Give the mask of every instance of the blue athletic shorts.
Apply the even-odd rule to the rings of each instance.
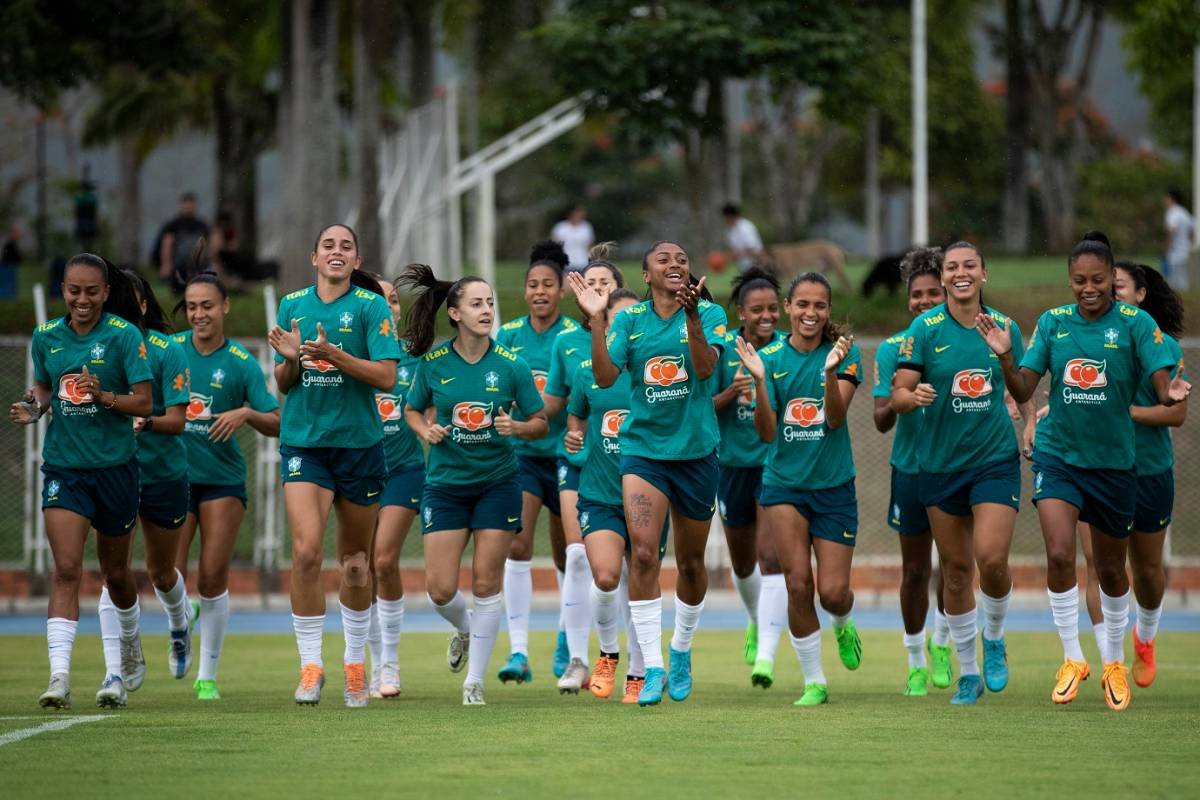
[[[520,489],[524,492],[539,498],[554,516],[561,516],[561,506],[558,493],[558,466],[556,458],[518,456]]]
[[[842,485],[814,490],[804,490],[764,484],[758,501],[763,507],[786,504],[791,505],[808,521],[810,535],[849,546],[855,546],[858,523],[858,515],[855,482],[853,478]]]
[[[371,505],[379,502],[387,472],[384,450],[381,442],[366,448],[309,447],[294,447],[280,443],[280,469],[282,483],[297,482],[312,483],[332,491],[349,501],[361,505]]]
[[[144,483],[140,488],[139,515],[160,528],[171,530],[179,529],[186,521],[190,508],[190,496],[188,480],[186,474],[176,480],[164,482]]]
[[[617,533],[624,539],[626,553],[632,549],[623,507],[589,501],[581,497],[577,506],[577,512],[582,535],[585,539],[590,534],[598,531],[607,530]],[[664,521],[659,547],[659,556],[661,560],[665,555],[669,532],[669,513]]]
[[[558,492],[571,491],[578,492],[581,474],[581,468],[571,464],[564,458],[559,458],[557,462]]]
[[[417,463],[399,467],[389,473],[385,481],[380,501],[380,506],[399,506],[414,510],[419,510],[425,482],[425,464]]]
[[[1134,531],[1144,533],[1157,533],[1171,524],[1175,494],[1173,468],[1155,475],[1137,475],[1137,498],[1134,516]]]
[[[199,506],[206,502],[228,497],[238,498],[245,509],[248,503],[246,490],[244,484],[191,484],[189,494],[189,512],[198,516]]]
[[[61,467],[48,464],[41,465],[44,481],[42,496],[42,509],[63,508],[87,518],[100,535],[121,536],[131,533],[136,524],[139,505],[139,469],[138,462],[134,459],[125,464],[95,469]]]
[[[948,514],[961,517],[970,515],[974,505],[985,503],[994,503],[1008,506],[1019,510],[1021,489],[1019,456],[1015,454],[1011,457],[954,472],[934,473],[922,471],[919,476],[918,490],[920,502],[927,507],[935,507]]]
[[[422,532],[426,534],[447,530],[459,530],[496,529],[520,533],[522,521],[522,487],[516,473],[510,476],[483,486],[453,486],[425,483],[421,502]]]
[[[1058,499],[1069,503],[1079,509],[1079,520],[1087,523],[1100,532],[1116,538],[1126,538],[1134,528],[1134,516],[1138,495],[1137,478],[1133,470],[1089,469],[1072,466],[1056,456],[1035,449],[1033,462],[1034,484],[1034,503],[1046,499]]]
[[[718,496],[718,509],[725,525],[732,527],[745,527],[755,524],[757,517],[757,500],[762,484],[763,467],[735,467],[721,466],[719,470]]]
[[[690,460],[659,460],[630,455],[621,455],[620,470],[622,475],[635,475],[645,480],[665,495],[675,511],[685,517],[696,520],[710,520],[716,509],[716,498],[719,469],[715,450],[707,456]]]
[[[903,472],[893,467],[891,471],[891,494],[887,519],[888,525],[900,535],[917,535],[931,531],[926,508],[920,501],[919,484],[919,475]]]

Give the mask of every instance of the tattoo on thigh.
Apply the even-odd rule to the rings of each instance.
[[[652,505],[649,497],[643,493],[636,493],[630,498],[629,505],[629,510],[630,518],[628,521],[632,528],[642,528],[649,527],[651,520]]]

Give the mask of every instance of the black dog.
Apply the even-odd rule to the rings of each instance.
[[[884,288],[889,295],[894,295],[902,284],[900,268],[904,254],[895,254],[885,256],[876,261],[871,270],[864,280],[861,289],[863,297],[869,299],[877,288]]]

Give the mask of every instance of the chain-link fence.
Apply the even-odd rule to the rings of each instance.
[[[7,512],[0,516],[0,568],[31,570],[40,576],[49,573],[51,563],[41,526],[38,436],[33,427],[8,424],[0,428],[0,501]],[[860,521],[856,558],[895,563],[900,558],[895,536],[885,522],[890,486],[889,456],[892,434],[879,435],[873,427],[871,387],[868,381],[857,391],[849,417],[856,466]],[[290,561],[290,542],[278,483],[277,440],[263,437],[244,426],[237,435],[247,457],[250,504],[233,557],[239,565],[257,567],[269,573]],[[1176,460],[1176,499],[1174,521],[1168,543],[1170,558],[1176,563],[1200,559],[1200,494],[1187,490],[1200,484],[1200,464],[1194,456],[1200,448],[1200,424],[1193,421],[1173,431]],[[0,397],[17,399],[31,380],[27,358],[29,337],[0,337]],[[1039,561],[1044,551],[1036,514],[1028,501],[1032,494],[1030,470],[1023,468],[1023,503],[1013,544],[1013,557]],[[265,340],[240,340],[263,364],[270,385],[274,386]],[[406,542],[402,557],[411,563],[420,563],[422,537],[415,531]],[[536,556],[550,555],[544,514],[534,541]],[[865,375],[870,376],[878,340],[862,340]],[[1200,364],[1200,339],[1184,340],[1185,358]],[[713,557],[721,558],[722,543],[713,536]],[[327,553],[332,553],[333,536],[326,536]],[[94,540],[89,543],[89,559],[94,564]],[[135,559],[141,561],[141,546],[136,544]]]

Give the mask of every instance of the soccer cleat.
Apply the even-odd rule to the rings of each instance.
[[[909,669],[903,696],[909,696],[922,697],[927,696],[930,677],[930,672],[928,668],[924,667],[913,667]]]
[[[1133,640],[1135,657],[1132,669],[1134,681],[1139,687],[1145,688],[1150,686],[1156,678],[1156,663],[1154,645],[1154,640],[1144,641],[1140,640],[1135,626],[1133,633]]]
[[[1130,698],[1130,689],[1128,681],[1128,668],[1119,660],[1104,664],[1102,676],[1102,687],[1106,702],[1109,708],[1115,711],[1122,711],[1129,706]]]
[[[320,702],[321,691],[325,683],[325,678],[322,668],[314,664],[310,663],[302,666],[301,670],[300,681],[294,695],[295,703],[302,705],[316,705]]]
[[[380,691],[381,679],[381,665],[372,664],[371,677],[369,683],[369,694],[372,699],[382,699],[382,695]]]
[[[615,672],[618,665],[618,658],[602,654],[595,662],[589,684],[589,688],[594,697],[606,699],[612,694],[615,684]]]
[[[984,692],[983,683],[979,675],[963,675],[959,678],[957,690],[949,702],[953,705],[975,705]]]
[[[669,648],[669,669],[667,682],[668,688],[668,693],[672,700],[679,702],[687,699],[691,692],[693,687],[691,664],[691,651],[678,651],[673,648]]]
[[[553,673],[556,678],[561,678],[564,674],[571,659],[567,642],[566,634],[564,630],[559,630],[557,636],[556,646],[553,657],[552,668]]]
[[[482,683],[463,684],[463,706],[471,706],[475,705],[480,706],[486,705],[483,694],[483,687]]]
[[[1086,661],[1075,661],[1067,658],[1056,672],[1056,683],[1052,693],[1053,703],[1060,704],[1070,703],[1077,695],[1080,683],[1088,678],[1090,674],[1090,669]]]
[[[121,637],[120,646],[122,677],[127,691],[132,692],[136,691],[142,686],[146,673],[146,664],[139,632],[134,634],[134,638],[127,640]]]
[[[766,659],[759,659],[754,663],[754,667],[751,674],[751,680],[752,686],[756,686],[766,689],[770,688],[773,684],[774,680],[773,672],[774,662]]]
[[[168,646],[169,669],[173,677],[177,679],[183,679],[190,669],[192,661],[192,645],[191,632],[187,627],[183,629],[170,631]]]
[[[385,663],[381,667],[377,689],[380,697],[384,699],[394,699],[400,696],[402,688],[398,664],[394,663]],[[373,693],[372,698],[377,696]]]
[[[828,690],[826,684],[814,683],[806,683],[801,697],[794,702],[793,705],[802,707],[822,705],[828,703]]]
[[[953,673],[951,659],[951,649],[949,645],[937,645],[930,642],[928,648],[931,663],[930,674],[932,685],[943,690],[951,685]]]
[[[510,654],[508,660],[498,673],[499,680],[503,683],[514,682],[521,684],[532,681],[532,675],[527,656],[523,653],[515,652]]]
[[[640,693],[644,685],[644,676],[626,676],[624,691],[621,702],[623,704],[634,704],[638,703]]]
[[[751,622],[747,626],[744,641],[744,659],[746,664],[751,665],[755,664],[757,651],[758,633],[757,623]]]
[[[215,680],[203,679],[197,679],[193,685],[198,700],[206,701],[213,700],[221,700],[220,694]]]
[[[983,642],[984,668],[984,678],[987,689],[992,692],[1002,692],[1008,683],[1009,674],[1007,662],[1006,647],[1004,638],[993,640],[981,637]]]
[[[661,701],[666,682],[666,674],[662,667],[649,667],[646,671],[637,699],[638,706],[658,705]]]
[[[845,626],[833,628],[838,647],[840,660],[847,669],[852,671],[857,669],[861,664],[862,648],[861,639],[852,618]]]
[[[69,675],[65,673],[56,673],[51,676],[47,689],[39,698],[39,704],[42,708],[65,709],[71,709],[71,692]]]
[[[470,633],[465,633],[455,633],[451,638],[448,645],[446,659],[449,670],[453,673],[461,672],[468,659]]]
[[[369,702],[369,693],[364,664],[361,662],[344,664],[344,705],[349,708],[359,708],[366,707]]]
[[[101,688],[96,695],[96,706],[102,708],[119,708],[127,706],[127,692],[121,676],[111,673],[106,676]]]
[[[557,685],[561,695],[569,693],[577,695],[587,682],[588,678],[588,668],[582,659],[574,658],[569,663],[563,675],[559,680]]]

